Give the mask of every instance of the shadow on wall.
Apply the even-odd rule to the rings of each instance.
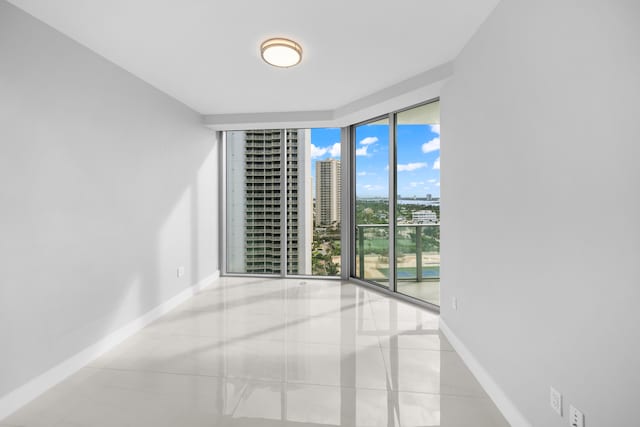
[[[122,252],[114,257],[119,258],[116,264],[99,262],[110,256],[98,249],[93,267],[95,272],[102,270],[102,278],[110,277],[109,283],[97,278],[105,286],[113,285],[112,289],[105,290],[105,299],[101,301],[102,311],[94,323],[99,337],[106,335],[166,301],[188,287],[212,275],[217,269],[217,241],[216,237],[217,213],[216,195],[217,189],[217,145],[204,145],[185,159],[169,156],[161,161],[160,169],[170,171],[168,185],[154,185],[151,179],[144,179],[145,187],[137,190],[143,195],[129,211],[123,221],[122,233],[116,235],[108,246],[113,249],[121,248]],[[184,274],[178,278],[179,267],[184,268]],[[132,233],[137,237],[131,240]]]
[[[217,270],[217,142],[214,134],[202,126],[200,115],[17,8],[0,0],[0,243],[0,258],[4,270],[0,282],[0,397],[50,369]],[[185,266],[186,274],[178,279],[176,267]]]
[[[8,279],[0,288],[0,317],[5,327],[0,329],[2,340],[8,344],[2,357],[3,367],[0,371],[0,397],[91,345],[213,273],[217,270],[217,143],[213,134],[204,130],[205,134],[188,146],[178,143],[121,150],[95,155],[90,148],[54,143],[37,159],[27,159],[35,165],[23,167],[26,171],[38,169],[38,174],[28,178],[29,198],[19,201],[13,214],[1,227],[11,231],[3,234],[15,245],[7,245],[3,258],[11,260]],[[177,275],[177,267],[186,268],[183,277]]]

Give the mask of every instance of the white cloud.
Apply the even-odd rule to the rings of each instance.
[[[427,153],[435,151],[440,150],[440,138],[438,137],[439,138],[435,138],[428,142],[423,144],[422,147],[422,151],[423,153]]]
[[[339,157],[341,153],[340,149],[341,147],[340,141],[331,146],[322,148],[318,147],[311,143],[311,157],[312,159],[321,157],[328,153],[329,153],[331,157]]]
[[[367,150],[369,146],[367,145],[364,146],[360,148],[356,149],[356,156],[367,156]]]
[[[320,148],[311,143],[311,158],[317,158],[322,156],[326,154],[328,150],[327,148]]]
[[[440,157],[438,157],[435,161],[433,167],[433,169],[438,170],[440,169]]]
[[[383,188],[383,187],[379,185],[367,184],[362,187],[368,190],[382,190]]]
[[[409,186],[414,188],[418,186],[419,185],[424,185],[424,182],[411,182],[410,181]]]
[[[379,139],[376,137],[366,137],[360,141],[360,144],[364,146],[376,143]]]
[[[334,143],[329,149],[329,152],[332,158],[333,157],[339,157],[341,153],[341,144],[340,142],[336,142],[338,143]]]
[[[440,182],[437,182],[435,185],[435,186],[440,187]]]
[[[428,183],[432,183],[432,184],[437,182],[437,179],[430,179],[429,178]]]
[[[428,166],[426,162],[417,162],[413,163],[403,164],[398,164],[397,166],[397,170],[398,172],[405,171],[411,171],[423,168],[425,168]]]
[[[430,125],[431,129],[432,132],[438,134],[436,135],[440,135],[440,124],[433,124],[435,125]]]

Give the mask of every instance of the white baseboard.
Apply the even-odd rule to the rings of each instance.
[[[467,366],[490,397],[512,427],[532,427],[532,425],[522,414],[507,395],[475,357],[472,353],[453,332],[447,325],[441,317],[440,319],[440,328],[453,347],[463,360]]]
[[[165,314],[195,294],[209,286],[219,277],[220,272],[216,271],[215,273],[193,285],[131,322],[106,336],[97,342],[11,392],[0,398],[0,422],[5,418],[44,392],[79,370],[95,359],[111,349],[152,322]]]

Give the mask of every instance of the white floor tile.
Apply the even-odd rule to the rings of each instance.
[[[297,279],[221,278],[210,288],[197,295],[6,419],[0,421],[0,427],[108,427],[129,426],[141,427],[282,426],[377,426],[502,427],[508,425],[460,358],[438,329],[439,317],[435,314],[352,284],[325,280]]]
[[[300,384],[263,383],[251,382],[247,386],[236,411],[233,415],[234,421],[240,421],[238,425],[257,426],[271,425],[298,426],[338,425],[347,426],[395,426],[399,425],[388,391]]]
[[[392,389],[399,391],[482,397],[487,397],[485,392],[459,356],[454,351],[443,351],[421,350],[401,348],[383,348],[384,357]]]
[[[290,342],[302,342],[324,344],[340,345],[344,347],[363,346],[374,346],[379,344],[377,336],[375,324],[371,319],[359,319],[359,321],[345,321],[338,317],[312,317],[305,319],[301,319],[289,323],[286,329],[286,340]]]
[[[430,327],[422,325],[417,325],[412,322],[397,321],[387,328],[378,327],[380,343],[382,347],[446,351],[453,351],[453,348],[446,338],[437,327]]]
[[[508,427],[509,425],[490,400],[455,396],[446,396],[427,394],[399,392],[397,396],[400,420],[402,427],[425,427],[429,426],[440,427]]]
[[[357,387],[386,390],[388,385],[384,361],[379,346],[345,347],[327,344],[295,343],[287,343],[286,381],[290,383],[298,383],[352,387]]]

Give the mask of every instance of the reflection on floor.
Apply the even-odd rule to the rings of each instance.
[[[439,280],[426,280],[421,282],[411,281],[397,281],[397,292],[401,294],[409,296],[419,300],[427,302],[440,307],[440,284]],[[388,281],[379,280],[372,282],[388,290],[390,285]]]
[[[440,281],[424,281],[420,282],[410,281],[397,281],[398,292],[418,299],[424,301],[440,306]]]
[[[335,281],[240,278],[222,278],[209,288],[3,421],[0,426],[56,427],[101,426],[171,427],[212,426],[385,426],[499,427],[508,425],[462,361],[439,331],[437,315],[350,284]]]

